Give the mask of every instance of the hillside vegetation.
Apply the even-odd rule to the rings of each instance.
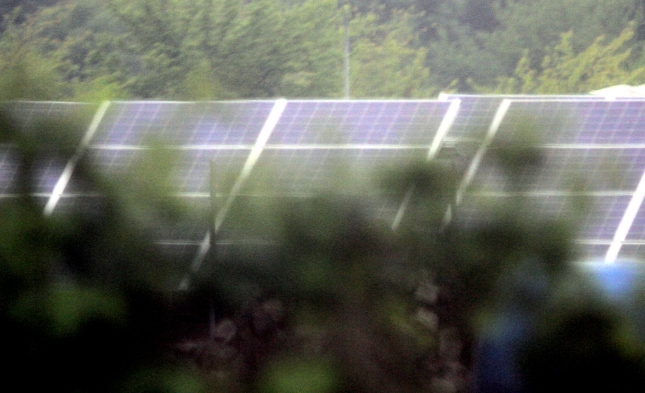
[[[644,2],[637,0],[571,0],[555,2],[548,0],[406,0],[390,1],[344,0],[257,0],[240,2],[236,0],[50,0],[46,1],[16,0],[0,4],[3,20],[0,30],[0,81],[1,91],[17,91],[22,98],[41,99],[93,100],[98,98],[211,99],[282,97],[341,97],[343,93],[343,57],[345,22],[349,25],[351,97],[392,98],[434,97],[439,91],[533,93],[581,93],[615,84],[643,84],[643,44],[645,39]],[[9,83],[32,87],[28,90],[6,88]]]

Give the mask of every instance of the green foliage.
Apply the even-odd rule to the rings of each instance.
[[[101,98],[219,99],[277,97],[341,97],[343,89],[343,41],[342,10],[334,0],[267,1],[197,0],[132,1],[112,0],[107,2],[74,0],[63,2],[46,2],[38,6],[29,0],[21,10],[5,16],[0,46],[6,47],[18,41],[28,63],[47,63],[40,72],[49,72],[43,87],[56,85],[57,99],[93,100]],[[642,55],[642,5],[632,0],[507,1],[457,0],[445,2],[403,0],[394,2],[353,2],[351,70],[352,94],[357,97],[428,97],[440,89],[450,88],[457,91],[491,90],[506,78],[512,78],[520,62],[529,69],[541,71],[544,57],[551,57],[563,34],[573,31],[567,42],[573,55],[578,55],[603,41],[614,42],[629,23],[633,23],[634,36],[622,45],[631,52],[623,64],[627,69],[636,69]],[[29,92],[31,97],[51,97],[51,92]],[[518,86],[498,89],[505,91],[522,91]],[[568,77],[557,73],[553,77]]]
[[[351,56],[351,92],[353,97],[401,97],[405,98],[418,97],[429,97],[432,91],[428,84],[428,80],[430,72],[424,64],[426,56],[426,51],[420,47],[417,35],[413,31],[412,16],[405,13],[400,12],[393,15],[392,20],[385,24],[378,24],[374,13],[356,17],[352,22],[350,29],[353,41]]]
[[[332,365],[321,361],[308,361],[286,360],[277,363],[268,368],[265,378],[262,383],[262,391],[269,393],[325,393],[337,391],[338,387],[337,375]]]
[[[112,10],[119,17],[136,40],[144,69],[137,79],[134,88],[136,95],[144,97],[173,97],[180,88],[186,75],[193,70],[198,73],[210,69],[215,80],[227,90],[241,96],[265,97],[274,95],[276,87],[287,70],[288,48],[285,44],[285,16],[278,3],[267,1],[258,1],[247,3],[226,0],[178,1],[151,2],[147,1],[125,2],[114,0],[109,3]]]
[[[60,1],[61,0],[4,0],[0,5],[0,18],[2,18],[13,13],[17,22],[24,22],[28,15],[37,12],[39,8],[52,5]],[[6,26],[0,22],[0,34]]]
[[[582,0],[569,0],[560,2],[544,1],[513,1],[497,11],[501,27],[487,38],[486,49],[496,54],[504,64],[509,73],[527,49],[531,51],[530,61],[532,66],[538,65],[546,54],[544,50],[560,41],[561,35],[569,31],[574,31],[570,44],[573,50],[577,53],[588,47],[600,36],[605,36],[612,40],[620,35],[630,21],[638,21],[640,17],[639,5],[631,0],[610,0],[590,2]]]
[[[288,22],[285,27],[287,31],[286,43],[290,49],[289,65],[290,69],[282,78],[279,92],[282,96],[291,97],[340,97],[342,90],[342,72],[343,36],[340,25],[341,17],[335,0],[311,0],[304,2],[301,6],[289,8],[286,17]]]
[[[547,55],[547,48],[553,48],[560,41],[563,33],[574,31],[570,41],[571,48],[575,54],[582,52],[601,36],[610,41],[616,39],[630,22],[640,25],[642,20],[642,5],[632,0],[606,0],[590,2],[583,0],[573,0],[559,1],[540,0],[536,1],[513,1],[499,2],[495,7],[495,29],[477,30],[456,22],[454,17],[449,17],[442,21],[433,22],[437,33],[428,43],[428,65],[436,75],[435,84],[444,87],[456,80],[457,87],[462,91],[473,91],[478,86],[494,86],[500,78],[512,75],[520,60],[525,56],[530,68],[538,69],[542,61]],[[640,46],[633,41],[627,46],[632,46],[640,53]]]
[[[127,77],[127,70],[131,67],[127,64],[126,55],[117,33],[120,28],[100,12],[106,11],[101,2],[70,1],[50,8],[43,8],[40,12],[32,14],[23,23],[18,23],[15,17],[7,19],[7,27],[0,39],[0,46],[4,47],[3,53],[14,53],[5,59],[9,66],[34,78],[24,85],[39,89],[50,89],[56,92],[54,97],[50,94],[44,97],[31,93],[25,98],[38,99],[67,99],[128,98],[124,88]],[[7,80],[15,81],[22,80],[7,73]],[[47,75],[43,75],[39,68],[46,70]]]
[[[100,77],[82,82],[75,81],[71,85],[74,90],[73,100],[79,102],[99,102],[105,100],[127,99],[130,95],[126,88],[108,76],[98,76]]]
[[[176,95],[178,99],[189,100],[201,100],[224,99],[234,98],[236,94],[228,92],[219,81],[211,66],[209,61],[204,60],[188,72],[179,87]]]
[[[13,361],[4,369],[11,385],[34,391],[52,388],[62,391],[90,391],[101,392],[124,391],[129,386],[136,386],[136,391],[200,392],[203,385],[195,374],[172,362],[165,354],[169,330],[168,288],[177,274],[167,257],[154,247],[149,236],[150,228],[168,223],[169,204],[156,205],[152,196],[157,185],[140,179],[150,177],[150,169],[145,167],[130,179],[106,180],[98,176],[84,159],[77,163],[76,176],[89,189],[105,197],[97,199],[90,197],[93,210],[78,209],[62,215],[45,215],[34,187],[42,160],[53,159],[65,162],[69,159],[84,130],[76,120],[31,119],[27,124],[12,118],[12,104],[3,102],[0,111],[0,135],[5,146],[12,145],[15,152],[10,158],[15,165],[15,195],[0,200],[0,319],[5,333],[13,338],[5,348],[5,355]],[[147,215],[143,216],[131,198],[135,195],[148,198],[145,208]],[[31,378],[37,374],[47,374],[48,378]],[[165,157],[156,156],[155,160],[170,161]],[[155,175],[160,167],[155,164]]]
[[[63,82],[55,71],[58,64],[54,59],[46,58],[41,55],[33,42],[35,32],[25,29],[21,29],[14,23],[9,24],[3,33],[0,42],[0,50],[3,54],[0,64],[0,99],[14,99],[18,98],[29,99],[56,99],[60,97]]]
[[[42,8],[23,22],[6,23],[10,27],[0,40],[6,46],[15,41],[11,36],[20,36],[21,47],[29,47],[33,57],[48,62],[46,69],[59,81],[58,98],[88,100],[117,98],[226,99],[241,97],[339,97],[342,93],[343,35],[340,12],[336,0],[306,1],[287,6],[273,1],[242,2],[225,0],[175,1],[154,2],[142,0],[133,2],[114,0],[106,4],[96,1],[85,2],[77,0]],[[397,10],[383,23],[373,14],[358,14],[352,26],[353,47],[352,62],[354,91],[361,97],[424,96],[429,95],[428,70],[423,64],[426,54],[414,32],[416,16]],[[388,81],[386,86],[376,81]]]
[[[599,37],[588,47],[580,52],[575,52],[572,44],[573,32],[563,33],[561,41],[558,45],[548,49],[540,67],[533,68],[530,64],[530,55],[527,51],[520,61],[513,77],[504,79],[499,84],[496,91],[504,93],[563,94],[583,93],[609,86],[620,84],[640,84],[645,78],[645,68],[630,69],[631,41],[633,37],[633,28],[628,28],[618,37],[607,43],[604,36]]]

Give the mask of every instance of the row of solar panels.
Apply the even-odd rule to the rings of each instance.
[[[107,102],[98,107],[81,103],[19,102],[7,104],[26,130],[44,119],[76,116],[83,132],[70,143],[75,147],[64,156],[41,153],[32,191],[42,201],[45,214],[63,214],[81,204],[92,205],[98,200],[75,178],[75,163],[84,158],[110,177],[127,174],[153,144],[162,144],[179,155],[174,171],[174,196],[188,202],[198,212],[181,226],[160,232],[159,241],[182,260],[193,261],[195,269],[209,244],[212,171],[227,179],[224,186],[217,190],[218,206],[217,228],[224,229],[231,224],[226,215],[243,199],[260,201],[271,196],[307,196],[336,185],[340,173],[348,177],[356,189],[369,181],[372,170],[421,159],[450,160],[460,178],[457,204],[453,208],[466,225],[478,222],[481,207],[507,201],[521,192],[531,201],[529,214],[566,218],[579,213],[570,196],[572,190],[593,200],[590,208],[582,212],[578,242],[586,259],[638,258],[645,244],[645,209],[641,209],[645,183],[645,100],[602,99],[594,96],[489,96],[443,95],[437,100],[293,100],[206,102]],[[530,136],[546,159],[538,170],[510,179],[501,172],[493,154],[499,141],[521,142]],[[17,195],[17,151],[14,143],[8,141],[0,145],[0,199]],[[390,204],[378,200],[378,216],[395,226],[404,210],[405,202]],[[536,134],[520,134],[528,125],[538,130]],[[252,186],[262,182],[261,192]]]

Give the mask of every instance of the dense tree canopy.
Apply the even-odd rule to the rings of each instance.
[[[633,34],[620,46],[630,54],[622,59],[605,59],[609,63],[618,61],[626,73],[611,79],[591,77],[608,82],[640,83],[639,74],[628,74],[645,62],[643,44],[645,37],[644,2],[639,0],[570,0],[555,2],[548,0],[405,0],[389,1],[287,0],[279,1],[187,0],[31,1],[5,1],[0,8],[4,18],[0,39],[3,54],[0,64],[6,76],[34,68],[23,77],[47,81],[39,91],[24,92],[24,96],[90,100],[101,97],[191,99],[216,99],[266,97],[341,97],[343,93],[343,14],[350,19],[351,95],[355,97],[429,97],[446,88],[464,92],[499,90],[500,81],[514,77],[517,69],[523,66],[542,74],[545,59],[567,33],[570,57],[581,55],[601,39],[611,43],[631,23]],[[562,82],[560,92],[575,92]],[[619,52],[605,52],[605,56],[618,56]]]
[[[532,67],[530,54],[526,52],[512,77],[502,79],[498,87],[498,92],[515,93],[555,94],[566,92],[571,93],[583,93],[609,86],[621,84],[638,84],[645,80],[645,68],[641,67],[633,69],[628,68],[628,63],[631,53],[628,43],[634,34],[633,28],[628,28],[618,37],[607,43],[604,35],[598,38],[584,50],[577,53],[574,49],[572,43],[574,36],[572,31],[563,34],[561,42],[548,49],[539,67]]]

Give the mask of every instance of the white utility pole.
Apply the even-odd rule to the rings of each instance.
[[[351,7],[350,0],[345,0],[342,7],[343,11],[344,39],[344,65],[343,69],[344,79],[344,98],[349,100],[350,96],[350,47],[349,26]]]

